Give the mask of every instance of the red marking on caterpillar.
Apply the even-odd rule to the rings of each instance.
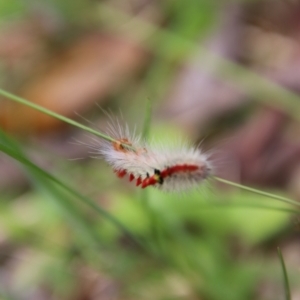
[[[145,188],[152,185],[166,191],[179,190],[183,190],[188,189],[206,179],[210,172],[210,168],[207,164],[203,163],[203,164],[194,165],[182,164],[175,165],[168,167],[161,171],[159,170],[155,170],[155,174],[148,178],[143,181],[142,188]]]
[[[199,169],[199,166],[197,165],[188,165],[184,164],[182,165],[176,165],[168,168],[162,171],[161,172],[161,177],[163,178],[167,178],[165,177],[171,176],[174,174],[182,172],[193,172]]]
[[[141,177],[139,177],[136,182],[136,186],[139,186],[142,182],[143,181]]]
[[[130,182],[134,180],[135,178],[133,174],[130,174],[129,179]]]
[[[126,174],[127,173],[126,170],[117,170],[116,173],[119,178],[123,178]]]
[[[157,175],[154,175],[150,177],[143,180],[142,187],[143,188],[145,188],[149,186],[154,185],[158,183],[159,183],[159,178],[154,177]]]

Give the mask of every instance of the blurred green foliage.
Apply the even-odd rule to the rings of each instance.
[[[1,0],[0,3],[0,22],[6,20],[10,18],[20,17],[24,12],[26,8],[26,4],[21,0],[10,0],[12,1]]]
[[[114,187],[120,184],[109,169],[99,162],[72,171],[75,181],[92,181],[83,193],[95,192],[94,174],[102,170],[106,173],[106,180],[100,180],[97,186],[97,194],[109,200],[109,214],[115,218],[143,243],[143,248],[136,248],[130,243],[126,247],[121,241],[127,236],[108,219],[104,219],[92,211],[88,212],[80,203],[72,199],[50,182],[45,173],[32,168],[17,144],[1,135],[0,150],[10,149],[6,153],[16,158],[16,152],[23,160],[23,166],[37,189],[17,197],[13,202],[2,199],[0,213],[1,227],[3,231],[16,246],[28,248],[34,253],[34,264],[30,264],[30,276],[23,277],[29,261],[24,261],[18,277],[20,288],[26,290],[31,286],[46,282],[61,296],[72,292],[76,284],[76,277],[72,265],[78,261],[121,280],[124,285],[124,295],[147,299],[147,289],[152,291],[149,299],[186,299],[181,294],[187,293],[186,297],[204,295],[209,299],[251,299],[254,295],[255,287],[262,278],[260,256],[245,254],[238,249],[254,249],[280,232],[289,222],[289,216],[283,209],[289,206],[246,193],[221,194],[203,185],[202,190],[180,195],[168,194],[152,189],[148,190],[146,206],[142,196],[125,186],[115,191]],[[169,284],[182,286],[178,291],[170,289]],[[31,261],[32,252],[27,259]],[[259,207],[267,203],[267,207]],[[66,167],[66,176],[69,171]],[[169,136],[173,135],[171,130]]]
[[[53,291],[53,299],[71,298],[80,288],[81,277],[80,268],[89,268],[122,284],[120,299],[162,299],[202,299],[223,300],[260,299],[257,290],[259,283],[272,277],[275,282],[281,282],[279,268],[273,273],[275,262],[263,248],[263,244],[282,232],[290,223],[290,215],[286,210],[289,206],[245,192],[225,193],[216,189],[209,183],[198,191],[182,195],[166,194],[150,188],[147,195],[114,177],[113,173],[103,162],[95,160],[84,164],[78,164],[58,158],[52,175],[41,169],[26,156],[26,141],[23,146],[1,132],[0,139],[0,150],[18,161],[32,183],[30,189],[16,196],[11,197],[0,193],[0,231],[6,241],[24,254],[19,262],[11,294],[7,298],[24,294],[35,286],[46,285]],[[218,2],[205,0],[189,0],[185,1],[163,1],[159,4],[166,17],[166,27],[175,35],[199,42],[212,30],[218,15]],[[174,39],[163,39],[161,35],[152,37],[157,48],[151,64],[145,73],[140,90],[127,113],[140,119],[140,99],[146,99],[149,91],[157,90],[157,101],[167,88],[183,58],[191,54],[186,46]],[[88,22],[91,27],[99,26],[93,18],[97,1],[52,0],[39,3],[53,6],[66,23],[84,27]],[[24,14],[34,2],[0,0],[0,21]],[[180,128],[170,128],[165,124],[154,124],[158,127],[151,127],[151,138],[162,140],[179,136]],[[127,98],[131,97],[131,90],[118,98],[119,103],[128,108]],[[17,255],[18,251],[8,252],[4,256]],[[99,203],[100,209],[90,203]],[[139,242],[134,242],[132,236]]]

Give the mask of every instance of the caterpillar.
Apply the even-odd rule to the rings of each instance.
[[[100,146],[99,153],[112,167],[114,171],[119,178],[128,178],[130,182],[135,182],[136,186],[143,188],[151,186],[167,192],[176,191],[182,191],[197,187],[211,174],[212,168],[207,155],[203,154],[200,150],[194,147],[190,147],[184,143],[179,146],[168,147],[163,145],[159,146],[152,145],[142,140],[140,136],[136,135],[135,132],[131,135],[127,125],[123,128],[118,121],[117,126],[109,125],[110,135],[116,140],[113,142],[104,141]]]

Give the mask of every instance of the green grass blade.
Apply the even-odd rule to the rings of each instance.
[[[267,205],[258,204],[244,203],[226,203],[218,202],[218,203],[206,205],[202,205],[197,208],[199,208],[203,209],[208,208],[214,208],[218,209],[221,207],[225,209],[232,209],[232,208],[236,209],[245,208],[263,210],[269,210],[276,211],[284,213],[289,213],[300,214],[300,210],[286,207],[279,207]]]
[[[142,206],[147,213],[150,221],[150,225],[151,229],[152,239],[149,240],[148,247],[154,252],[160,253],[160,256],[162,251],[160,234],[159,231],[159,226],[157,221],[157,217],[155,213],[155,212],[151,206],[149,195],[149,189],[145,189],[141,191],[140,198],[140,202]],[[142,136],[143,140],[148,140],[149,138],[151,125],[152,107],[152,102],[148,99],[147,99],[145,111],[145,116],[142,128]],[[153,239],[154,243],[152,241]],[[159,249],[156,248],[159,247]]]
[[[8,92],[2,89],[0,89],[0,95],[1,95],[20,104],[22,104],[32,108],[47,115],[59,120],[76,127],[84,130],[95,135],[108,141],[114,142],[116,140],[106,135],[93,129],[83,125],[73,120],[56,113],[36,104],[29,101],[25,99]]]
[[[228,185],[242,189],[256,194],[264,196],[281,201],[292,205],[299,206],[300,206],[300,203],[291,199],[274,194],[258,190],[257,189],[246,186],[236,183],[232,182],[216,176],[213,176],[213,178],[217,181],[224,183]]]
[[[48,198],[54,199],[56,203],[58,203],[64,214],[72,225],[72,227],[76,228],[75,232],[80,232],[80,238],[86,242],[89,246],[95,249],[99,249],[99,245],[101,244],[99,237],[94,229],[88,219],[83,216],[81,212],[74,204],[65,193],[54,184],[54,182],[49,182],[40,169],[27,159],[20,154],[19,152],[15,152],[12,148],[8,147],[0,142],[0,151],[22,163],[30,178],[37,188],[39,190]]]
[[[9,141],[10,139],[0,131],[0,151],[5,153],[18,161],[24,165],[32,171],[37,172],[41,176],[61,187],[77,199],[82,200],[80,201],[87,205],[103,217],[113,224],[134,241],[141,246],[141,242],[137,240],[137,238],[122,224],[110,214],[104,210],[90,199],[88,197],[84,196],[61,181],[54,176],[39,167],[33,163],[23,155],[22,155],[17,151],[21,150],[15,146],[18,145],[14,142],[10,147],[2,143],[1,142],[2,139],[5,142]]]
[[[279,247],[277,247],[277,250],[280,261],[283,274],[284,283],[285,295],[285,299],[287,300],[291,300],[291,296],[289,282],[286,268],[282,254],[282,253]]]

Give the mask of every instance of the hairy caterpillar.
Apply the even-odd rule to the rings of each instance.
[[[198,148],[188,146],[183,143],[179,146],[170,147],[162,145],[160,146],[155,146],[145,142],[135,132],[131,135],[128,126],[122,127],[118,121],[117,126],[109,125],[109,133],[115,140],[114,142],[104,141],[100,146],[98,152],[112,167],[119,178],[127,177],[130,181],[134,181],[136,185],[144,188],[151,186],[158,188],[164,191],[181,191],[190,189],[199,186],[211,173],[211,166],[206,155],[204,155]]]

